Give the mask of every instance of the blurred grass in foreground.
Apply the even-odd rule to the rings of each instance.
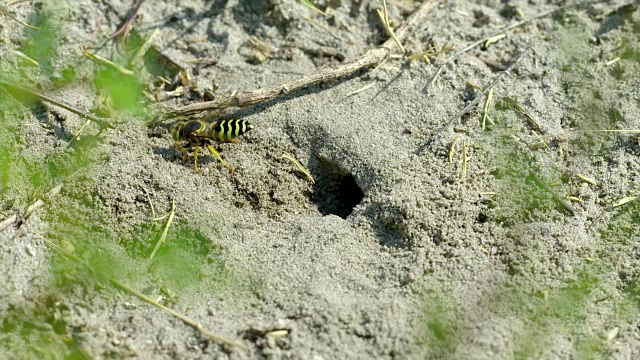
[[[447,359],[456,358],[483,344],[474,342],[474,331],[488,332],[491,328],[476,328],[475,323],[499,319],[510,322],[514,327],[506,329],[508,336],[503,344],[509,352],[499,354],[505,358],[522,359],[535,359],[552,357],[560,342],[571,347],[573,356],[580,359],[598,359],[605,355],[608,349],[606,333],[616,328],[622,328],[639,316],[637,286],[634,294],[628,293],[607,303],[601,303],[599,289],[611,285],[607,280],[610,269],[594,265],[586,265],[576,272],[576,278],[568,281],[559,287],[542,289],[539,285],[524,279],[518,279],[518,285],[506,285],[484,298],[473,300],[474,304],[482,304],[476,308],[463,310],[460,296],[450,292],[428,295],[423,298],[423,309],[419,328],[420,340],[418,344],[427,359]],[[593,315],[598,312],[604,314],[606,328],[593,328]],[[464,311],[473,311],[473,315],[466,316]]]
[[[109,282],[114,280],[155,297],[160,294],[167,305],[176,304],[181,296],[197,297],[247,295],[252,296],[261,293],[261,283],[252,275],[237,272],[225,262],[223,249],[201,231],[198,226],[179,219],[171,226],[166,240],[152,261],[149,254],[160,232],[160,227],[153,223],[135,228],[127,237],[131,242],[124,242],[109,209],[103,205],[96,184],[96,172],[109,150],[105,134],[96,132],[90,125],[76,139],[74,133],[65,133],[65,138],[54,139],[57,143],[48,154],[35,151],[25,135],[28,126],[44,126],[36,121],[32,124],[25,123],[44,109],[44,117],[49,110],[38,101],[30,97],[18,98],[0,86],[0,211],[23,210],[36,199],[44,199],[46,204],[38,210],[37,216],[44,222],[45,238],[74,257],[61,256],[52,250],[50,258],[50,283],[32,304],[15,304],[0,316],[0,348],[7,349],[23,358],[87,358],[77,342],[78,335],[69,321],[78,321],[73,316],[73,306],[80,306],[92,312],[91,299],[96,296],[112,297],[114,291]],[[40,30],[27,30],[28,37],[20,50],[33,61],[2,76],[7,81],[25,85],[46,94],[50,86],[59,89],[66,86],[75,87],[82,81],[92,82],[98,93],[94,105],[95,112],[114,117],[114,124],[123,117],[130,123],[123,126],[145,126],[141,119],[146,113],[143,82],[148,81],[148,74],[137,73],[132,76],[125,76],[106,66],[94,63],[73,53],[61,53],[59,47],[65,40],[65,17],[69,10],[50,1],[37,9],[31,20]],[[64,184],[61,192],[53,199],[42,198],[50,189],[60,183]],[[137,50],[138,42],[130,44],[128,51],[118,62],[126,64],[127,58]],[[74,304],[80,294],[88,303]],[[60,136],[55,132],[45,133],[36,136]],[[66,132],[79,130],[65,128]]]
[[[611,355],[613,340],[621,333],[628,337],[635,333],[634,327],[640,313],[640,275],[634,269],[640,268],[640,259],[627,255],[640,237],[640,201],[636,200],[614,210],[601,207],[605,215],[585,248],[592,256],[588,262],[581,258],[570,261],[570,272],[565,272],[561,279],[551,278],[542,282],[537,274],[514,272],[494,292],[479,299],[468,299],[466,294],[434,290],[422,299],[421,317],[417,329],[419,335],[418,352],[428,359],[474,358],[468,355],[493,354],[497,351],[500,358],[533,359],[567,356],[578,359],[600,359]],[[629,20],[619,26],[630,25],[632,32],[623,33],[617,62],[608,68],[592,58],[591,34],[575,21],[558,23],[552,37],[557,50],[551,57],[561,71],[560,77],[566,120],[562,125],[570,135],[548,134],[558,142],[544,144],[533,141],[523,119],[514,117],[498,104],[493,115],[497,122],[487,135],[487,141],[491,144],[496,198],[490,203],[489,218],[508,228],[544,221],[568,222],[549,194],[532,185],[527,175],[531,170],[541,175],[560,196],[569,191],[566,172],[567,163],[557,148],[566,144],[570,160],[587,164],[609,159],[612,153],[632,143],[610,133],[570,133],[576,130],[637,128],[637,121],[624,115],[630,108],[620,108],[620,100],[637,80],[640,61],[638,46],[640,23]],[[477,324],[487,321],[514,324],[486,341],[478,340],[476,331],[491,332],[491,328],[477,328]],[[545,266],[544,255],[533,253],[536,248],[521,243],[516,249],[524,262],[542,261]],[[611,77],[603,80],[603,74]]]

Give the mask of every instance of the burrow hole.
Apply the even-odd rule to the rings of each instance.
[[[353,210],[364,198],[364,194],[358,185],[353,175],[347,171],[343,169],[336,163],[327,159],[320,158],[318,162],[316,177],[316,181],[312,196],[312,200],[317,206],[319,211],[324,215],[334,214],[344,219],[351,214]]]

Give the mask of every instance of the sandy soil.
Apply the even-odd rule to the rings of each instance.
[[[81,130],[85,119],[53,105],[24,99],[0,86],[0,221],[16,214],[19,221],[0,231],[0,348],[3,358],[288,359],[473,359],[640,358],[640,200],[615,206],[620,200],[640,195],[640,142],[637,132],[584,132],[596,129],[640,129],[640,12],[634,2],[608,1],[571,8],[520,26],[494,44],[474,48],[447,65],[431,86],[430,81],[449,53],[432,56],[430,62],[398,58],[340,80],[319,85],[226,115],[246,119],[256,126],[240,143],[215,145],[235,171],[232,175],[210,155],[200,156],[200,175],[180,159],[166,122],[149,122],[173,107],[200,101],[198,90],[218,86],[217,96],[280,84],[322,68],[352,61],[388,38],[376,14],[379,1],[316,1],[333,16],[325,18],[293,0],[267,1],[223,0],[143,1],[129,47],[109,38],[127,16],[132,0],[83,1],[26,1],[6,6],[13,15],[42,29],[31,30],[0,14],[0,79],[22,84],[101,116],[112,116],[114,128],[101,131],[93,122]],[[411,54],[452,42],[457,50],[520,20],[576,2],[533,0],[504,1],[445,1],[417,25],[404,44]],[[495,86],[489,114],[495,124],[482,125],[484,100],[430,146],[423,146],[433,133],[492,82],[509,61],[528,48],[530,53]],[[83,48],[124,65],[136,49],[134,35],[148,39],[155,30],[154,46],[129,78],[82,56]],[[179,319],[113,286],[114,279],[198,322],[213,333],[245,345],[246,350],[212,341]],[[168,64],[161,64],[156,49],[191,72],[194,80],[181,96],[169,96],[176,87]],[[389,18],[396,27],[418,3],[389,1]],[[148,259],[167,220],[155,219],[169,212],[174,200],[176,216],[156,257]],[[257,35],[273,49],[265,62],[246,41]],[[291,153],[314,175],[314,185],[282,154]],[[575,208],[573,216],[553,197],[552,192]],[[46,202],[29,215],[26,208],[39,198]],[[337,56],[319,56],[318,48],[338,52]],[[59,194],[47,193],[58,184],[64,184]]]

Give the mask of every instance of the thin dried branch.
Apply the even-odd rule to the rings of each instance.
[[[480,101],[501,79],[512,71],[516,66],[528,53],[530,49],[527,49],[515,58],[508,68],[504,71],[497,75],[495,79],[473,100],[461,111],[452,117],[439,129],[433,135],[425,144],[421,145],[417,152],[420,153],[424,147],[430,145],[440,137],[442,133],[451,127],[456,120],[458,120],[473,109]]]
[[[10,12],[5,6],[1,5],[0,6],[0,14],[1,14],[9,18],[22,25],[31,29],[37,30],[41,29],[39,27],[31,25],[17,18],[17,17],[10,13]]]
[[[246,350],[250,349],[246,345],[223,337],[215,334],[207,329],[200,323],[182,314],[175,310],[164,305],[137,291],[123,283],[111,277],[110,281],[112,285],[119,289],[136,297],[141,300],[150,304],[162,310],[179,319],[199,332],[205,337],[215,342],[235,347],[241,349]]]
[[[124,75],[131,76],[135,75],[134,72],[119,65],[107,59],[92,53],[85,49],[83,51],[83,55],[88,58],[94,62],[98,64],[107,66],[119,72]]]
[[[574,4],[562,6],[558,8],[541,13],[531,18],[519,21],[503,28],[496,32],[473,43],[458,51],[444,61],[431,79],[427,87],[432,85],[445,66],[449,64],[459,56],[484,43],[498,36],[504,35],[508,31],[517,28],[534,21],[548,16],[567,9],[580,7],[585,5],[603,1],[585,1]]]
[[[2,231],[12,225],[16,223],[18,219],[18,215],[14,214],[5,219],[1,221],[0,222],[0,231]]]
[[[123,35],[123,38],[127,38],[131,29],[133,21],[134,21],[140,8],[142,4],[143,0],[136,0],[132,8],[128,17],[120,28],[119,28],[110,36],[115,37],[121,34]]]
[[[232,107],[239,108],[257,104],[274,99],[281,95],[289,93],[311,85],[333,80],[353,73],[361,69],[378,65],[389,58],[393,49],[396,45],[395,40],[390,38],[379,47],[370,50],[354,61],[340,66],[329,68],[324,68],[300,78],[269,88],[252,91],[242,91],[223,99],[191,104],[176,109],[168,114],[172,116],[179,116],[208,111],[219,111]],[[397,39],[402,40],[410,34],[414,25],[427,15],[430,9],[441,0],[425,0],[405,21],[395,32]]]
[[[34,212],[36,210],[46,204],[44,198],[40,198],[35,201],[29,205],[25,211],[23,216],[19,218],[17,214],[15,214],[0,222],[0,232],[12,225],[16,225],[19,221],[26,222]],[[59,194],[63,186],[63,183],[59,183],[46,194],[45,199],[49,200]]]
[[[162,233],[159,239],[150,256],[150,259],[152,259],[160,248],[161,245],[165,242],[168,232],[169,228],[173,221],[175,214],[175,200],[172,200],[170,213],[169,214],[168,219],[166,223]]]
[[[249,350],[247,346],[243,344],[217,335],[211,332],[200,323],[156,301],[121,282],[113,277],[106,279],[116,288],[156,307],[179,319],[199,332],[206,338],[219,343],[245,350]],[[84,267],[93,274],[95,274],[94,268],[88,263],[82,259],[64,249],[60,246],[49,239],[44,238],[44,243],[51,249],[59,255],[63,256],[71,260]]]
[[[75,108],[59,100],[54,99],[29,89],[0,80],[0,86],[17,91],[26,93],[44,102],[47,102],[62,108],[86,119],[93,121],[99,125],[101,129],[110,128],[115,128],[111,124],[104,119],[98,117]]]

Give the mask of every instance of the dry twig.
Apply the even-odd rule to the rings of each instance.
[[[359,89],[353,91],[345,95],[345,97],[349,97],[355,95],[359,93],[367,90],[375,85],[375,83],[371,83]]]
[[[14,214],[5,219],[1,221],[0,222],[0,231],[2,231],[8,227],[16,222],[18,218],[16,214]]]
[[[112,285],[158,308],[172,315],[198,331],[205,337],[213,341],[246,350],[248,350],[247,346],[229,339],[216,335],[207,329],[200,323],[180,313],[175,310],[157,302],[147,296],[112,278],[110,281]]]
[[[406,51],[400,40],[395,34],[395,33],[389,22],[387,8],[385,0],[383,0],[383,11],[376,9],[376,11],[387,33],[394,41],[402,53],[404,54]]]
[[[396,45],[395,40],[390,38],[379,47],[368,51],[361,57],[350,63],[330,68],[324,68],[300,78],[279,85],[271,88],[239,92],[223,99],[191,104],[175,109],[170,115],[177,116],[209,111],[220,111],[231,107],[240,108],[262,103],[288,93],[316,84],[336,79],[353,73],[361,69],[377,65],[388,59],[392,50]],[[425,0],[415,12],[408,17],[405,21],[395,32],[397,38],[401,41],[411,32],[414,25],[420,21],[439,0]]]
[[[142,4],[143,0],[134,0],[136,1],[133,6],[128,17],[120,28],[117,29],[112,35],[113,38],[121,34],[123,35],[123,38],[127,38],[132,27],[132,24],[136,17],[140,7]]]
[[[135,290],[123,283],[112,277],[108,278],[108,280],[113,286],[119,289],[172,315],[198,331],[205,337],[213,341],[246,350],[249,348],[245,345],[222,337],[214,334],[203,326],[202,324],[180,313],[173,309],[161,304],[145,295]],[[46,245],[60,255],[64,256],[74,261],[78,264],[83,266],[92,273],[94,273],[94,269],[89,264],[73,254],[64,249],[50,240],[45,238],[44,241]]]
[[[0,6],[0,14],[1,14],[9,18],[22,25],[31,29],[37,30],[41,29],[39,27],[31,25],[17,18],[17,17],[10,13],[10,12],[5,6],[1,5]]]
[[[119,72],[124,75],[131,76],[135,75],[134,72],[119,65],[105,58],[99,56],[88,51],[88,50],[84,49],[83,53],[85,57],[86,57],[98,64],[108,66]]]
[[[36,67],[40,67],[40,65],[38,62],[22,52],[15,50],[13,50],[13,53],[17,55],[19,57],[24,60],[29,64]]]
[[[24,92],[32,96],[37,98],[42,101],[47,102],[62,108],[86,119],[93,121],[99,125],[101,129],[109,128],[113,129],[114,127],[104,119],[98,117],[75,108],[59,100],[54,99],[29,89],[0,80],[0,86],[17,91]]]
[[[441,136],[441,134],[452,126],[454,122],[469,112],[472,108],[476,106],[483,97],[505,76],[511,72],[522,59],[526,56],[530,49],[527,49],[517,56],[517,57],[505,71],[500,73],[484,90],[461,111],[452,117],[439,129],[433,135],[425,144],[421,145],[417,152],[420,153],[424,147],[431,144]]]
[[[315,184],[315,181],[313,177],[309,171],[302,165],[300,163],[294,156],[290,154],[285,152],[284,154],[283,152],[282,158],[286,159],[293,163],[309,180],[312,184]]]
[[[33,212],[45,204],[45,199],[39,198],[29,205],[21,218],[23,222],[29,219]],[[17,214],[15,214],[0,222],[0,231],[4,230],[11,225],[17,223],[19,218]],[[49,191],[46,195],[46,199],[50,199],[54,197],[59,194],[63,186],[63,183],[59,183]],[[76,175],[74,173],[72,176]]]
[[[482,129],[485,130],[487,120],[493,124],[494,123],[489,114],[492,103],[493,97],[493,88],[489,90],[483,110]]]
[[[526,119],[528,124],[535,130],[539,132],[544,133],[545,132],[535,120],[514,100],[507,96],[503,98],[511,107],[522,115]]]
[[[571,8],[578,7],[595,2],[593,1],[585,1],[574,4],[562,6],[558,8],[541,13],[531,18],[516,22],[500,30],[469,45],[455,53],[450,57],[446,59],[438,69],[428,84],[429,87],[434,83],[437,77],[442,71],[445,66],[451,63],[456,58],[474,48],[486,42],[496,38],[511,30],[524,25],[535,20],[549,16],[563,10]]]

